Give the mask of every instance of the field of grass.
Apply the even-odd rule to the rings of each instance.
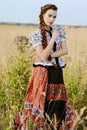
[[[74,27],[66,27],[66,32],[67,42],[69,50],[69,52],[67,56],[64,56],[65,59],[68,65],[72,67],[76,66],[79,61],[82,64],[83,68],[87,67],[87,28],[83,27],[78,28]],[[15,57],[13,56],[17,55],[17,49],[15,43],[14,45],[14,40],[16,36],[20,36],[24,35],[24,36],[28,37],[28,36],[33,30],[37,29],[37,26],[32,26],[34,25],[29,26],[23,25],[0,25],[0,66],[3,66],[3,69],[6,69],[7,67],[7,62],[6,64],[7,59],[11,58],[9,57]]]
[[[17,55],[18,51],[17,52],[17,47],[14,42],[14,39],[15,41],[16,36],[21,36],[23,35],[28,37],[29,33],[35,29],[36,27],[31,26],[27,26],[13,25],[0,25],[0,70],[2,71],[7,70],[8,66],[7,65],[7,60],[12,57],[13,58]]]
[[[75,66],[78,62],[79,61],[80,61],[82,65],[87,65],[87,50],[86,52],[87,48],[87,42],[86,44],[87,39],[87,35],[86,37],[87,32],[87,28],[68,28],[66,29],[67,35],[67,39],[69,51],[69,53],[67,57],[67,61],[68,60],[70,65]]]
[[[39,27],[36,25],[20,25],[4,24],[0,24],[0,88],[1,86],[0,95],[0,118],[1,121],[0,126],[3,124],[3,129],[5,124],[1,123],[4,122],[4,118],[2,121],[1,118],[3,117],[9,120],[8,115],[4,115],[7,113],[8,113],[12,114],[15,111],[17,107],[16,103],[22,106],[24,104],[20,103],[21,97],[20,97],[22,94],[22,100],[24,99],[23,94],[25,90],[27,81],[25,80],[28,79],[28,68],[26,72],[25,69],[28,64],[22,59],[18,60],[16,64],[15,65],[13,64],[13,68],[11,68],[11,73],[8,73],[7,77],[5,78],[8,80],[3,79],[3,76],[6,71],[9,70],[9,65],[8,61],[10,60],[13,62],[11,63],[15,63],[16,57],[20,55],[17,45],[14,41],[17,36],[26,36],[28,39],[29,34],[33,31],[37,29]],[[66,69],[64,69],[65,73],[65,83],[68,89],[68,91],[69,99],[75,109],[80,109],[85,106],[86,106],[87,96],[87,50],[87,27],[76,27],[72,26],[72,27],[67,26],[65,27],[66,31],[66,35],[69,53],[65,56],[63,58],[65,61],[67,65]],[[27,50],[27,55],[31,56],[33,52],[32,47],[29,47]],[[3,102],[5,102],[5,106],[4,108]],[[15,97],[18,96],[19,100]],[[75,70],[78,68],[80,68],[79,70]],[[30,63],[32,64],[32,60]],[[4,112],[5,114],[1,114]],[[79,129],[77,130],[81,130],[83,129]],[[76,78],[77,75],[77,80]],[[78,91],[79,89],[79,93]],[[9,106],[8,104],[9,102]]]
[[[67,55],[63,57],[67,65],[69,66],[70,70],[71,71],[75,69],[78,65],[79,63],[82,71],[82,74],[84,78],[84,80],[86,79],[85,75],[86,71],[85,71],[87,67],[87,27],[76,27],[72,26],[72,27],[67,26],[65,27],[66,31],[66,35],[68,47],[69,52],[68,55]],[[29,34],[33,31],[37,29],[39,27],[36,25],[19,25],[1,24],[0,27],[0,73],[5,73],[3,72],[9,68],[9,67],[7,63],[9,59],[13,59],[14,61],[15,56],[17,56],[19,52],[18,53],[17,45],[14,43],[16,36],[22,36],[22,35],[27,37],[28,39]],[[30,49],[28,49],[29,54],[29,56],[31,52],[32,54],[32,48]]]

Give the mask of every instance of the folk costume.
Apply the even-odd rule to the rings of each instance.
[[[66,89],[64,84],[63,73],[62,68],[65,67],[65,64],[61,58],[62,57],[58,57],[56,58],[52,58],[51,61],[46,60],[48,61],[42,62],[38,61],[33,64],[33,70],[30,78],[29,83],[24,100],[24,108],[23,113],[24,111],[25,120],[32,119],[37,126],[37,130],[42,127],[43,129],[48,123],[53,130],[53,126],[51,121],[55,119],[56,118],[57,123],[56,128],[60,129],[63,120],[64,120],[68,129],[69,130],[73,124],[74,123],[75,115],[74,111],[71,108],[67,102],[68,98],[67,97]],[[42,37],[40,29],[37,29],[37,30],[31,33],[29,37],[29,40],[33,47],[35,47],[41,44],[42,44]],[[54,51],[59,50],[61,46],[61,42],[66,42],[66,34],[64,29],[63,28],[59,28],[58,30],[60,35],[56,40],[54,46],[55,47],[51,50]],[[55,28],[52,28],[51,32],[50,32],[46,30],[47,43],[49,43],[50,40],[53,32]]]

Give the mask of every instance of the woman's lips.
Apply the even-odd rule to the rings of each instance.
[[[51,24],[52,24],[52,22],[48,22]]]

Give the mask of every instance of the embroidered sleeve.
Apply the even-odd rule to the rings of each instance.
[[[57,30],[60,35],[56,40],[56,41],[59,45],[61,42],[66,42],[66,32],[63,27],[59,26],[61,27],[53,28],[53,32],[55,30]]]
[[[62,28],[61,27],[60,32],[61,42],[66,42],[66,31]]]
[[[42,44],[42,36],[40,30],[37,30],[33,32],[29,35],[29,42],[33,45],[31,46],[35,47],[39,45]]]

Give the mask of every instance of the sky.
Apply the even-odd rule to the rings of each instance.
[[[0,0],[0,22],[17,23],[23,23],[27,24],[31,23],[35,24],[39,24],[39,18],[40,8],[46,4],[55,4],[58,8],[58,14],[56,19],[55,24],[72,25],[79,25],[83,26],[87,25],[87,0]]]

